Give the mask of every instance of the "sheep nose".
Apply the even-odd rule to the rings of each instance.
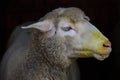
[[[111,48],[111,42],[109,41],[105,41],[107,42],[103,43],[103,47],[106,48]]]

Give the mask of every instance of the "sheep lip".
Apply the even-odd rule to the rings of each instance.
[[[110,55],[108,54],[98,54],[103,57]]]

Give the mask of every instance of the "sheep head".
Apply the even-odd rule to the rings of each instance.
[[[24,28],[34,28],[39,30],[45,34],[47,38],[54,36],[56,36],[56,38],[63,40],[64,43],[66,47],[65,48],[67,49],[67,53],[65,55],[69,58],[76,58],[76,59],[80,57],[81,58],[94,57],[99,60],[103,60],[108,57],[111,51],[111,44],[109,40],[93,25],[89,22],[89,18],[85,15],[83,11],[77,8],[58,8],[47,14],[36,23],[33,24],[26,27],[21,27]]]

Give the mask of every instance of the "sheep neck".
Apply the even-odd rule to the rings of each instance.
[[[29,56],[30,56],[35,59],[31,59],[36,61],[34,62],[36,62],[41,65],[44,64],[42,65],[46,65],[50,67],[50,66],[55,69],[61,69],[63,71],[67,70],[67,68],[68,68],[70,64],[70,60],[65,56],[65,46],[62,41],[64,40],[61,40],[55,38],[57,37],[46,38],[45,35],[44,35],[38,31],[36,32],[34,32],[32,38],[33,36],[32,40],[32,44],[31,44]]]

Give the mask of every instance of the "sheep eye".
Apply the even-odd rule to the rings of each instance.
[[[90,21],[89,17],[85,16],[84,19],[88,21]]]
[[[71,30],[73,28],[69,27],[62,27],[62,30],[67,31]]]

